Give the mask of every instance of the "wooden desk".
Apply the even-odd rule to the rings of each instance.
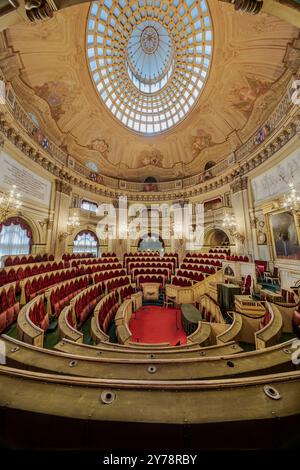
[[[144,283],[142,284],[143,296],[144,300],[153,300],[155,301],[159,299],[159,292],[160,284],[158,283]]]
[[[220,306],[221,310],[225,311],[230,310],[232,310],[234,306],[234,300],[236,295],[241,295],[241,288],[239,285],[235,284],[230,284],[220,283],[217,285],[218,293],[218,302]]]
[[[192,304],[182,304],[181,307],[181,311],[182,323],[187,336],[190,335],[197,330],[199,322],[203,319],[202,318],[200,311]]]
[[[261,298],[262,300],[266,300],[272,302],[284,302],[284,299],[282,295],[278,293],[265,289],[261,289],[260,292]]]
[[[257,317],[261,317],[265,315],[265,307],[263,303],[261,301],[253,299],[251,295],[236,295],[235,298],[235,308],[237,312],[241,313],[253,318]]]

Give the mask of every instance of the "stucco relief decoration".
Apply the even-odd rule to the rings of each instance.
[[[107,158],[110,150],[110,147],[108,143],[105,139],[104,139],[97,138],[92,140],[88,147],[90,149],[98,152],[102,157]]]
[[[201,130],[199,132],[198,130],[198,135],[193,139],[192,148],[192,152],[194,157],[199,154],[202,150],[211,146],[214,145],[211,135]]]
[[[231,102],[233,106],[244,114],[246,118],[250,117],[256,99],[264,94],[269,90],[270,84],[268,81],[262,81],[255,77],[245,76],[245,85],[235,87],[230,94]]]
[[[57,121],[67,112],[68,112],[72,109],[72,113],[78,112],[80,111],[80,107],[74,103],[74,97],[76,97],[80,91],[79,87],[73,83],[67,83],[62,81],[58,79],[57,81],[50,81],[43,84],[44,85],[33,87],[36,94],[47,102],[50,108],[53,119]]]
[[[161,152],[157,149],[148,149],[150,150],[145,150],[141,152],[138,158],[138,163],[139,167],[148,166],[162,167],[163,163],[163,156]]]
[[[300,174],[299,151],[297,150],[279,164],[267,171],[252,180],[252,188],[255,201],[261,201],[268,198],[276,196],[278,194],[285,193],[288,189],[288,184],[292,183],[297,187],[300,183]]]

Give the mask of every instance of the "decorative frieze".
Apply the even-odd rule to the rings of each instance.
[[[117,198],[125,193],[130,201],[157,201],[176,200],[198,196],[214,190],[231,183],[231,188],[234,193],[246,189],[247,181],[243,176],[271,157],[283,146],[293,138],[300,128],[300,113],[292,116],[290,122],[262,149],[250,157],[244,162],[239,162],[236,167],[226,174],[221,174],[209,182],[201,183],[194,187],[182,188],[181,193],[169,192],[164,192],[157,194],[152,193],[150,194],[119,190],[113,190],[95,182],[93,182],[81,175],[75,176],[72,169],[66,168],[62,168],[61,164],[52,160],[50,153],[41,148],[37,151],[37,145],[29,135],[14,127],[18,125],[16,121],[12,122],[12,118],[8,119],[6,115],[0,114],[0,131],[27,156],[55,176],[68,187],[67,194],[72,191],[72,185],[101,196],[112,198]]]

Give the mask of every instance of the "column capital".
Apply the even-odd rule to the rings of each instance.
[[[248,177],[238,177],[238,178],[233,181],[233,182],[230,186],[230,188],[233,194],[237,194],[236,193],[247,189],[248,187]]]
[[[56,191],[59,192],[63,193],[70,196],[72,192],[72,186],[65,182],[57,179],[58,180],[55,180],[56,187]]]

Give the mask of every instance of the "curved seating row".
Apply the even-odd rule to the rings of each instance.
[[[75,260],[71,261],[71,265],[78,266],[76,265],[84,264],[89,266],[105,264],[111,264],[118,263],[120,262],[118,258],[116,257],[103,257],[99,258],[91,258],[87,259]]]
[[[16,288],[15,283],[11,284],[7,284],[5,287],[0,287],[0,333],[10,326],[17,318],[19,311],[19,307],[20,309],[19,303],[16,299],[16,294],[15,296]]]
[[[62,255],[62,259],[67,261],[74,260],[89,258],[94,258],[94,255],[91,253],[66,253]]]
[[[202,265],[202,267],[211,266],[222,267],[222,262],[218,260],[214,260],[204,259],[205,260],[200,259],[199,260],[195,260],[191,262],[190,261],[184,262],[180,265],[180,269],[187,269],[196,270],[200,268]]]
[[[242,329],[243,319],[242,315],[235,311],[231,313],[233,314],[232,322],[229,326],[228,328],[221,332],[216,336],[216,340],[217,344],[223,344],[232,341],[239,341],[240,337],[240,334]]]
[[[103,271],[102,273],[102,271],[95,273],[92,274],[92,276],[94,280],[94,282],[99,283],[97,282],[107,281],[111,279],[119,277],[126,276],[126,272],[125,269],[117,269],[119,270]]]
[[[199,282],[185,278],[184,277],[175,275],[176,276],[173,276],[171,281],[172,285],[182,287],[190,287],[195,282]],[[201,279],[199,277],[199,281],[202,280],[203,278],[201,274]]]
[[[200,298],[197,303],[198,303],[198,307],[203,320],[208,322],[215,323],[225,323],[219,304],[207,294],[203,294]]]
[[[187,253],[185,256],[184,261],[188,260],[189,259],[197,259],[202,258],[202,259],[206,258],[215,259],[226,259],[226,255],[223,253],[204,253],[198,252],[200,253]]]
[[[88,287],[89,283],[89,275],[84,275],[58,284],[46,290],[45,295],[46,300],[47,304],[47,310],[49,317],[58,317],[63,308],[69,303],[71,299],[84,289]]]
[[[139,274],[141,275],[137,275],[136,280],[137,285],[139,288],[142,284],[147,283],[156,283],[160,284],[160,288],[162,289],[164,287],[166,280],[165,276],[164,276],[160,274],[146,275]]]
[[[49,261],[53,261],[54,259],[54,255],[50,254],[41,254],[33,255],[29,254],[31,255],[7,255],[2,257],[1,259],[3,263],[3,265],[7,267],[11,266],[36,263]]]
[[[167,346],[136,343],[130,343],[123,345],[116,343],[109,343],[101,340],[97,345],[75,344],[71,341],[64,339],[55,345],[54,349],[59,351],[72,353],[80,355],[96,357],[98,356],[118,358],[130,357],[146,357],[150,359],[159,358],[181,358],[212,357],[243,352],[242,348],[238,344],[233,341],[229,341],[225,344],[202,347],[194,343],[177,346]]]
[[[125,272],[120,262],[114,262],[116,263],[112,263],[92,264],[88,265],[84,264],[79,265],[84,268],[86,273],[88,274],[92,274],[96,272],[104,272],[114,270],[116,269],[121,270]]]
[[[133,302],[131,298],[122,302],[117,311],[115,317],[116,331],[116,335],[120,344],[126,344],[132,340],[132,334],[129,327],[129,323],[132,315],[133,307]]]
[[[49,323],[49,317],[46,311],[44,301],[44,294],[41,294],[33,299],[20,309],[17,319],[17,332],[18,338],[25,343],[31,344],[37,346],[43,347],[44,341],[44,331],[48,329]]]
[[[48,272],[69,268],[70,266],[68,262],[58,261],[49,261],[47,262],[43,262],[23,265],[19,266],[3,268],[0,272],[0,286],[13,282],[18,282],[24,279],[35,275],[42,274]]]
[[[80,276],[84,274],[84,270],[80,268],[69,268],[37,275],[25,279],[20,282],[21,294],[20,303],[22,305],[26,304],[29,300],[39,293],[43,293],[47,288],[53,285],[76,277]]]
[[[200,274],[206,274],[210,275],[215,273],[216,272],[216,268],[212,266],[208,266],[202,267],[202,266],[195,270],[189,269],[191,270],[185,270],[181,269],[181,268],[176,271],[176,275],[188,278],[192,278]]]
[[[241,375],[252,374],[261,375],[266,373],[266,371],[275,373],[287,371],[292,371],[296,369],[292,363],[293,343],[289,342],[271,349],[246,353],[214,357],[180,358],[169,358],[157,359],[140,357],[132,358],[112,358],[80,356],[63,352],[49,350],[22,343],[18,341],[4,338],[7,355],[7,366],[16,366],[21,369],[27,369],[44,371],[52,374],[58,371],[63,374],[70,374],[83,377],[114,379],[149,380],[150,378],[155,381],[168,380],[214,380],[218,378],[234,377],[238,378]]]
[[[260,325],[261,329],[255,333],[255,343],[256,349],[266,348],[275,344],[279,341],[283,327],[283,322],[281,314],[279,310],[276,306],[266,302],[267,307],[267,311],[265,316],[263,320]]]
[[[11,440],[17,443],[16,447],[26,448],[62,448],[65,444],[61,431],[63,417],[63,433],[67,435],[70,449],[83,448],[83,440],[87,440],[90,448],[97,448],[106,451],[113,433],[125,448],[137,449],[137,440],[132,437],[142,432],[140,423],[150,423],[153,430],[150,435],[159,449],[164,450],[167,442],[169,448],[178,434],[178,425],[189,426],[189,436],[196,436],[192,442],[196,449],[200,434],[208,447],[210,441],[214,447],[221,427],[221,436],[217,443],[224,448],[229,446],[238,438],[239,448],[259,448],[264,440],[263,448],[274,447],[274,438],[280,448],[294,438],[297,429],[295,424],[300,416],[299,392],[300,388],[300,371],[244,378],[191,381],[116,380],[83,378],[26,371],[0,366],[0,385],[2,392],[0,398],[0,405],[4,419],[0,432],[2,441]],[[33,434],[31,417],[37,416],[46,417],[50,424]],[[279,391],[280,400],[275,400],[266,395],[266,390]],[[168,424],[168,430],[173,429],[171,438],[167,441],[166,428],[161,424]],[[24,422],[20,429],[9,425],[10,422]],[[142,435],[142,440],[149,438],[149,426]],[[108,432],[114,422],[114,431]],[[24,421],[24,409],[28,418]],[[27,393],[19,393],[23,388]],[[108,434],[108,438],[98,438]],[[143,404],[137,407],[137,402]]]
[[[158,268],[133,268],[135,269],[131,270],[131,274],[134,280],[137,276],[142,275],[160,275],[164,276],[165,279],[169,279],[171,274],[170,270],[165,268],[161,268],[157,267]]]

